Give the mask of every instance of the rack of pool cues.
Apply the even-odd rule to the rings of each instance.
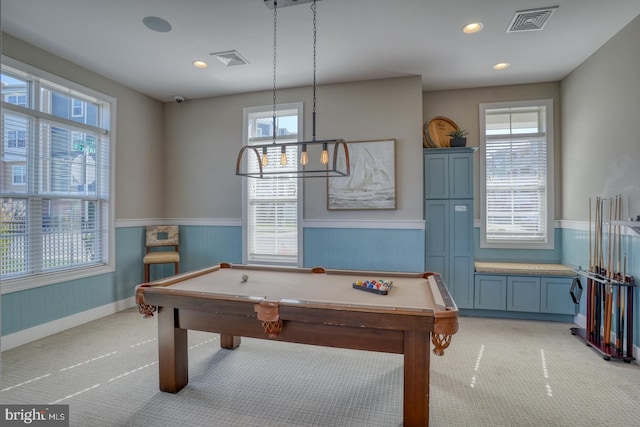
[[[585,340],[586,344],[600,353],[605,360],[620,359],[628,363],[634,360],[633,351],[634,288],[636,287],[632,276],[626,274],[627,257],[622,252],[621,236],[622,196],[618,195],[611,198],[595,197],[594,221],[592,223],[592,199],[589,197],[589,271],[577,270],[578,276],[586,279],[586,328],[570,328],[573,334]]]

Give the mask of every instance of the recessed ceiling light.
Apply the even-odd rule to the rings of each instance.
[[[208,67],[208,63],[202,60],[194,60],[193,62],[192,60],[192,65],[197,68],[203,69]]]
[[[143,19],[143,22],[146,27],[153,31],[160,32],[169,32],[172,28],[169,22],[161,18],[152,16],[148,16]]]
[[[462,29],[464,33],[469,34],[475,33],[481,31],[483,28],[483,24],[479,22],[473,22],[463,27],[463,29]]]
[[[510,65],[510,63],[502,62],[503,63],[498,63],[493,66],[493,69],[496,70],[503,70],[509,67]]]

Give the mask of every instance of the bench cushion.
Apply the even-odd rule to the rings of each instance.
[[[524,275],[547,276],[575,276],[575,272],[571,268],[561,264],[529,263],[486,262],[475,261],[475,269],[476,273],[489,274],[512,275]]]

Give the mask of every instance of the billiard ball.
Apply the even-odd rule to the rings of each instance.
[[[247,282],[249,278],[249,276],[245,274],[245,275],[242,276],[242,282]]]

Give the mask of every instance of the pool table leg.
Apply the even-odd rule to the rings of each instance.
[[[430,357],[430,333],[422,331],[413,331],[409,330],[404,332],[404,408],[403,412],[404,426],[409,427],[419,426],[424,427],[429,425],[429,389]]]
[[[220,334],[220,346],[221,348],[233,350],[239,346],[241,342],[241,337],[239,336],[230,335],[226,334]]]
[[[178,310],[170,307],[166,308],[160,307],[158,314],[159,375],[160,389],[166,392],[176,393],[182,389],[188,382],[188,361],[187,330],[175,327],[177,324]]]

